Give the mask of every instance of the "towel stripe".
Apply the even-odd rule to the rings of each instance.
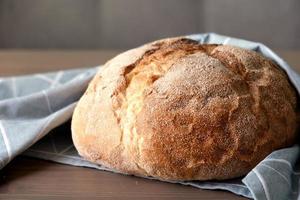
[[[16,82],[15,78],[11,78],[11,86],[13,97],[17,97],[17,91]]]
[[[47,82],[52,83],[53,81],[53,80],[42,74],[37,74],[33,76],[35,76],[35,77],[43,80]]]
[[[72,145],[71,145],[64,149],[60,152],[59,153],[59,154],[63,154],[74,147],[73,143]]]
[[[265,191],[265,195],[267,200],[271,200],[268,190],[267,184],[266,183],[261,175],[257,170],[255,167],[253,170],[252,170],[257,177],[258,179],[261,183],[263,187],[264,193]]]
[[[48,116],[48,117],[47,121],[43,124],[41,128],[37,134],[35,138],[30,145],[31,146],[39,140],[45,133],[46,132],[48,132],[47,128],[48,130],[49,126],[53,119],[55,119],[55,118],[57,114],[57,112],[56,112],[52,115]]]
[[[43,90],[42,93],[44,95],[47,105],[48,109],[50,113],[50,114],[54,112],[53,111],[50,103],[49,97],[45,90]]]
[[[280,172],[272,167],[262,163],[261,162],[260,166],[263,166],[267,168],[272,170],[273,171],[274,171],[282,177],[287,183],[291,188],[291,184],[287,178],[288,177],[286,177]]]
[[[60,80],[64,73],[63,71],[59,71],[56,76],[50,87],[51,88],[53,88],[61,83],[58,81]]]
[[[57,153],[58,153],[56,146],[54,141],[53,134],[51,134],[50,137],[51,144],[54,152]]]
[[[29,149],[28,151],[34,152],[38,153],[51,155],[53,156],[57,156],[69,158],[82,161],[85,161],[85,159],[82,159],[84,158],[77,156],[79,157],[75,156],[65,155],[65,154],[63,155],[56,153],[45,151],[39,150]]]
[[[290,169],[293,170],[293,168],[291,164],[291,163],[286,160],[282,159],[269,158],[262,161],[263,162],[271,161],[283,163],[289,166]]]
[[[1,170],[3,166],[4,168],[4,162],[0,157],[0,168]]]
[[[0,122],[0,132],[2,135],[4,141],[4,145],[5,144],[8,156],[8,161],[9,163],[12,157],[12,152],[10,142],[7,135],[6,130],[5,130],[3,125],[1,121]]]
[[[229,37],[227,38],[223,41],[223,45],[228,44],[231,38]]]

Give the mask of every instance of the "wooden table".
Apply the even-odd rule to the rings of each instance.
[[[63,165],[51,162],[20,156],[19,156],[0,172],[0,199],[103,199],[187,199],[245,199],[224,191],[219,191],[203,190],[190,187],[139,178],[131,176],[126,176],[92,169]],[[53,51],[46,51],[0,50],[0,76],[18,75],[37,72],[41,72],[64,69],[95,66],[103,63],[109,58],[121,51]],[[300,72],[300,51],[281,51],[278,53]]]

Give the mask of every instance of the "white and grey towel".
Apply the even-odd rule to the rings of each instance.
[[[64,125],[68,131],[55,131],[51,132],[55,127],[59,127],[70,119],[76,103],[85,90],[90,80],[98,69],[98,67],[88,69],[61,71],[58,72],[17,77],[0,78],[0,170],[15,157],[20,154],[72,165],[90,167],[109,171],[113,171],[102,166],[98,166],[82,159],[77,153],[72,142],[68,123]],[[189,185],[197,188],[226,190],[242,196],[255,199],[277,200],[290,199],[300,199],[299,193],[300,189],[299,178],[300,174],[299,157],[299,144],[295,146],[275,151],[272,153],[261,162],[250,172],[246,176],[239,179],[224,181],[207,181],[179,182],[180,184]],[[212,43],[233,45],[248,49],[251,49],[261,53],[277,62],[287,73],[291,81],[300,94],[300,76],[284,61],[266,46],[260,43],[253,42],[232,38],[211,33],[186,36],[202,43]]]

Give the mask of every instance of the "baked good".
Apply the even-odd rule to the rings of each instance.
[[[79,154],[88,160],[114,169],[120,172],[140,176],[150,176],[167,180],[195,180],[228,179],[244,175],[252,169],[257,163],[274,150],[291,145],[295,141],[297,124],[297,93],[290,83],[286,74],[272,61],[255,52],[237,47],[225,45],[200,44],[196,41],[184,38],[173,38],[157,41],[128,51],[117,56],[105,64],[94,77],[75,109],[72,121],[72,137]]]

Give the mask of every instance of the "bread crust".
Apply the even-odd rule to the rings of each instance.
[[[284,72],[271,61],[255,52],[227,45],[200,45],[195,41],[183,38],[172,38],[154,42],[126,52],[112,59],[103,66],[91,82],[87,90],[80,100],[74,111],[72,122],[72,137],[79,154],[88,160],[115,169],[119,172],[141,176],[151,176],[168,180],[197,180],[228,179],[244,175],[273,150],[291,145],[296,138],[297,118],[297,95]]]

